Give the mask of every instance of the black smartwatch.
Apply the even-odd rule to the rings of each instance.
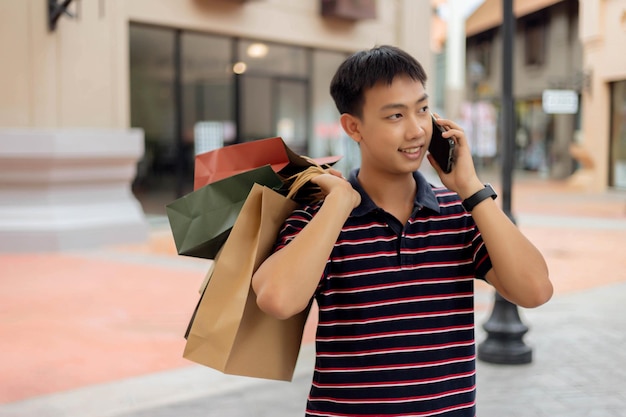
[[[494,199],[498,196],[490,184],[485,184],[485,187],[472,195],[466,199],[462,201],[462,205],[467,212],[471,212],[474,208],[478,204],[488,198]]]

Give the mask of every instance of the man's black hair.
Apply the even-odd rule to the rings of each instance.
[[[405,75],[425,85],[427,77],[422,65],[409,54],[397,47],[386,45],[381,45],[368,50],[359,51],[347,58],[338,68],[330,84],[330,92],[340,113],[348,113],[361,118],[364,101],[364,91],[372,87],[379,82],[384,82],[389,86],[397,75]]]

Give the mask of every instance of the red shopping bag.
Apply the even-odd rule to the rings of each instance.
[[[275,137],[236,144],[227,146],[197,155],[195,159],[194,190],[224,178],[249,170],[269,164],[275,172],[284,177],[293,175],[315,164],[330,166],[339,160],[341,156],[333,156],[309,159],[299,155],[289,148],[281,137]]]

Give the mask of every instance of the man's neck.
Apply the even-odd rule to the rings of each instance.
[[[401,175],[386,175],[360,170],[358,177],[359,181],[364,190],[376,205],[395,216],[399,220],[404,223],[408,218],[412,212],[417,191],[417,184],[412,173]]]

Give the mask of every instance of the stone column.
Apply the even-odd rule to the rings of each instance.
[[[137,160],[143,155],[143,131],[136,129],[102,129],[86,128],[64,129],[43,129],[22,128],[18,129],[0,129],[0,252],[51,251],[86,248],[109,244],[139,242],[145,241],[148,236],[148,227],[142,208],[131,192],[130,184],[135,176]]]
[[[447,27],[446,52],[446,77],[445,100],[445,117],[457,121],[461,120],[461,106],[465,98],[466,86],[465,74],[466,62],[466,43],[464,5],[464,0],[448,0],[449,12]]]

